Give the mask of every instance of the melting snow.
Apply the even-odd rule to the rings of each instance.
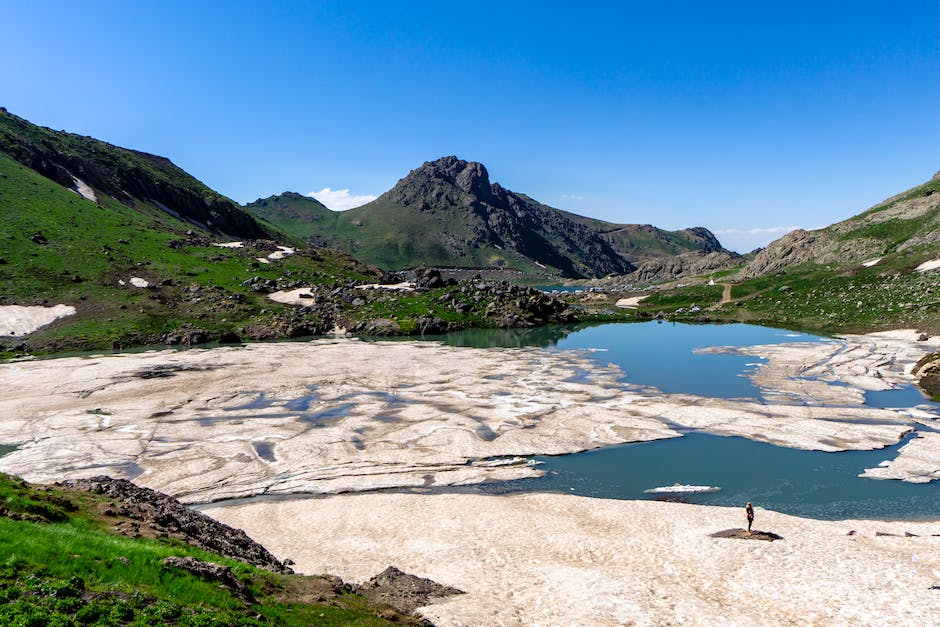
[[[92,188],[83,181],[74,176],[72,176],[74,186],[73,189],[76,193],[90,201],[97,203],[97,198]]]
[[[66,305],[56,305],[51,307],[9,305],[0,307],[0,335],[7,336],[17,336],[26,335],[52,322],[57,319],[75,314],[75,307]]]

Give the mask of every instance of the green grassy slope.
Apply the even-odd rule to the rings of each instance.
[[[849,219],[815,231],[791,234],[771,244],[741,274],[715,278],[731,284],[731,301],[718,306],[722,291],[721,286],[684,288],[653,295],[641,307],[648,314],[661,313],[679,319],[701,319],[737,320],[777,326],[833,332],[866,331],[897,328],[914,328],[930,333],[940,333],[940,271],[917,272],[916,268],[922,263],[940,258],[940,179],[935,178]],[[700,311],[691,311],[694,304]]]
[[[330,210],[314,198],[291,192],[287,192],[283,194],[272,196],[249,203],[246,207],[252,214],[271,224],[279,225],[283,230],[302,240],[306,240],[334,226],[337,218],[338,214]]]
[[[329,211],[314,199],[290,192],[279,195],[250,203],[246,209],[288,233],[315,245],[333,247],[344,251],[363,262],[391,270],[430,266],[485,267],[509,267],[536,274],[551,274],[532,260],[513,250],[490,245],[467,246],[466,242],[473,237],[474,223],[468,223],[466,214],[453,207],[442,208],[430,215],[381,199],[367,205],[341,212]]]
[[[158,207],[210,231],[243,238],[259,238],[268,236],[264,229],[234,202],[211,189],[163,157],[122,148],[91,138],[35,125],[0,108],[0,150],[21,164],[66,187],[74,186],[76,177],[95,190],[98,197],[109,196],[130,207],[143,203]]]
[[[393,269],[424,266],[497,267],[505,266],[531,271],[537,271],[535,263],[510,249],[500,249],[491,244],[467,245],[481,227],[480,219],[468,220],[465,212],[456,206],[443,207],[432,213],[423,213],[412,207],[399,205],[382,198],[371,203],[341,213],[336,221],[333,234],[322,233],[321,237],[332,238],[333,244],[365,262]]]
[[[0,623],[7,625],[219,625],[358,625],[417,624],[414,620],[352,594],[332,594],[321,578],[277,574],[204,551],[177,540],[126,537],[112,530],[117,518],[100,516],[100,512],[114,506],[103,495],[34,486],[0,474]],[[163,565],[163,559],[170,556],[189,556],[227,566],[251,592],[255,600],[247,603],[219,585],[198,578],[185,571]],[[327,598],[313,602],[325,589]]]
[[[374,272],[332,251],[288,257],[274,264],[261,264],[253,258],[276,250],[272,241],[257,249],[229,249],[212,246],[205,233],[151,205],[139,202],[132,208],[102,193],[97,205],[0,153],[0,304],[69,304],[77,307],[77,315],[58,322],[28,338],[31,346],[45,346],[47,350],[111,347],[111,343],[142,344],[157,342],[161,335],[186,324],[220,333],[234,331],[240,326],[259,319],[262,308],[270,313],[288,310],[242,284],[250,277],[276,281],[287,275],[313,284],[374,278]],[[131,277],[141,277],[159,286],[153,289],[138,289],[126,285]]]

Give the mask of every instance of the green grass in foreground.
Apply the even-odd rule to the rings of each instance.
[[[102,497],[36,488],[7,475],[0,475],[0,503],[5,513],[0,516],[0,624],[25,626],[132,625],[385,625],[389,622],[361,596],[342,594],[331,603],[300,603],[286,592],[316,578],[279,575],[202,551],[171,539],[134,539],[111,533],[86,510],[87,501]],[[247,585],[258,601],[248,606],[223,588],[162,564],[164,557],[186,555],[230,566],[234,574]]]

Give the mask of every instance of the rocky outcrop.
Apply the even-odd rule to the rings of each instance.
[[[739,266],[743,263],[743,257],[735,252],[693,252],[675,256],[650,259],[639,264],[636,270],[628,276],[632,280],[639,284],[648,284],[665,282],[681,278],[698,276]]]
[[[276,572],[288,574],[293,571],[240,529],[235,529],[188,508],[175,499],[162,493],[136,485],[128,480],[98,476],[93,478],[68,481],[58,485],[72,489],[107,495],[115,501],[113,509],[104,511],[105,516],[118,516],[131,519],[133,523],[117,527],[130,535],[141,535],[142,528],[147,528],[161,535],[166,535],[229,558],[241,561]]]
[[[247,604],[255,603],[255,599],[248,587],[235,576],[229,567],[209,562],[202,561],[190,556],[181,557],[173,556],[165,558],[162,562],[164,566],[183,570],[205,581],[216,583],[230,592],[236,597]]]
[[[478,276],[468,280],[443,279],[439,271],[432,268],[421,268],[416,270],[389,274],[383,278],[388,284],[410,283],[409,293],[435,292],[432,306],[411,316],[393,319],[376,315],[376,311],[389,306],[393,300],[401,297],[397,289],[358,285],[354,283],[307,286],[293,282],[275,285],[283,290],[300,291],[298,299],[290,301],[297,307],[291,312],[269,316],[239,330],[239,336],[255,339],[332,333],[338,328],[357,335],[382,336],[415,334],[435,335],[463,329],[472,324],[492,328],[522,328],[554,323],[577,323],[577,314],[562,300],[537,290],[500,281],[485,280]],[[284,291],[270,294],[275,300],[284,296]]]
[[[822,259],[828,257],[834,248],[831,236],[824,231],[808,231],[797,229],[772,242],[756,255],[755,259],[742,271],[741,277],[746,279],[778,272],[790,267],[813,261],[819,263],[824,263]]]
[[[912,372],[912,374],[920,388],[934,399],[940,399],[940,353],[930,353],[917,362]]]
[[[436,583],[432,580],[405,573],[390,565],[385,570],[357,588],[356,591],[375,602],[386,604],[403,613],[410,614],[418,608],[441,600],[449,596],[465,593],[461,590]]]
[[[749,263],[740,274],[740,278],[747,279],[780,272],[805,263],[824,264],[835,263],[843,265],[859,264],[886,254],[903,251],[915,246],[940,242],[940,194],[936,193],[938,187],[936,177],[931,182],[890,198],[860,214],[825,228],[811,231],[797,229],[772,242]]]

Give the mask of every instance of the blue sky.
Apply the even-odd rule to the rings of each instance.
[[[931,177],[940,167],[940,2],[930,1],[879,2],[406,2],[27,2],[0,0],[0,106],[39,124],[97,137],[115,144],[164,155],[217,190],[242,203],[283,191],[349,190],[351,196],[379,195],[420,163],[450,154],[485,163],[493,180],[550,205],[610,221],[651,223],[668,229],[699,225],[715,230],[727,246],[744,251],[777,237],[788,227],[819,227],[847,217]]]

